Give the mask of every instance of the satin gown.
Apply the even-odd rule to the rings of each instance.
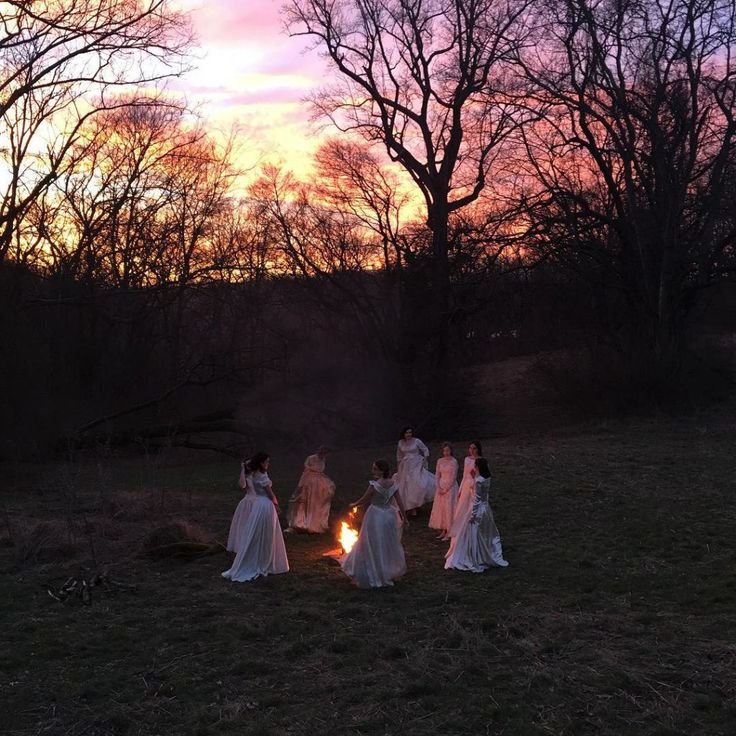
[[[406,572],[406,563],[404,550],[401,543],[401,521],[394,497],[398,490],[396,483],[391,479],[370,482],[374,492],[371,501],[365,513],[357,541],[350,552],[341,558],[340,563],[343,570],[357,586],[362,588],[390,586]]]
[[[473,503],[463,513],[458,534],[452,537],[451,544],[446,556],[445,569],[453,569],[476,572],[482,572],[492,566],[507,567],[509,563],[504,559],[500,537],[489,502],[491,482],[489,478],[476,477],[474,486]]]
[[[453,521],[448,533],[451,537],[456,535],[460,529],[461,521],[472,507],[474,497],[475,481],[471,473],[475,466],[475,458],[471,456],[467,456],[464,460],[463,469],[463,475],[461,480],[457,499],[453,516]]]
[[[398,492],[406,511],[416,509],[433,500],[435,492],[435,476],[426,469],[426,460],[430,452],[425,444],[413,436],[410,440],[403,439],[398,442],[397,449],[397,473],[399,488]]]
[[[262,576],[288,572],[289,566],[283,536],[276,509],[270,497],[271,480],[266,473],[258,471],[251,476],[254,492],[254,497],[244,526],[238,551],[230,569],[222,573],[223,578],[238,582],[250,581]]]
[[[428,527],[439,530],[449,530],[452,524],[459,490],[457,480],[458,464],[456,459],[451,456],[439,458],[436,465],[436,490]]]
[[[335,490],[335,484],[325,473],[325,460],[316,454],[308,456],[304,464],[304,470],[298,484],[295,496],[299,499],[290,501],[287,519],[290,527],[311,533],[324,533],[328,531],[328,525],[331,503]]]

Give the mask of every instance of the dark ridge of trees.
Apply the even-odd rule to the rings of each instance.
[[[529,171],[529,245],[590,285],[591,295],[597,295],[597,312],[610,343],[631,367],[630,378],[658,384],[678,373],[684,356],[688,330],[703,292],[734,272],[734,163],[736,159],[736,88],[733,55],[736,48],[736,4],[719,0],[694,0],[672,3],[659,0],[590,3],[585,0],[551,0],[540,5],[540,20],[552,31],[533,49],[519,56],[537,104],[545,107],[545,121],[522,130],[527,152],[521,164]]]

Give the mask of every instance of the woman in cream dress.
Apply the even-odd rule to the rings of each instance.
[[[482,456],[482,448],[481,443],[476,441],[470,443],[467,456],[464,460],[463,472],[451,527],[450,527],[448,536],[455,536],[459,530],[460,526],[460,520],[464,518],[469,508],[471,508],[474,499],[475,481],[473,474],[475,470],[475,462],[477,458]]]
[[[335,484],[325,473],[325,464],[327,453],[327,448],[321,446],[316,453],[307,457],[304,464],[304,470],[298,484],[294,495],[290,500],[287,518],[289,526],[286,531],[302,531],[318,534],[327,532],[331,502],[335,492]]]
[[[427,468],[428,448],[423,442],[414,436],[413,427],[407,426],[402,431],[397,447],[397,477],[399,489],[398,494],[406,510],[412,515],[416,515],[416,511],[424,504],[433,501],[435,490],[435,477]]]
[[[473,472],[474,488],[472,504],[463,511],[459,521],[459,531],[452,539],[450,547],[446,555],[445,569],[453,569],[476,572],[482,572],[490,567],[505,567],[509,564],[503,557],[501,541],[490,504],[490,471],[486,459],[481,457],[476,459]]]
[[[447,533],[452,524],[458,492],[457,474],[458,470],[458,464],[452,452],[452,446],[445,442],[442,446],[442,456],[437,461],[435,474],[436,480],[436,490],[428,527],[441,531],[437,539],[448,539]]]
[[[246,462],[241,462],[241,471],[239,479],[239,487],[245,492],[236,509],[231,522],[226,549],[231,552],[235,552],[239,551],[242,535],[255,494],[252,483],[250,470],[246,466]]]
[[[363,496],[351,505],[367,507],[357,540],[351,551],[341,558],[340,563],[343,571],[361,588],[390,586],[406,572],[405,554],[401,542],[402,525],[405,521],[405,514],[395,481],[391,478],[388,463],[382,460],[376,460],[372,469],[374,478]]]
[[[254,492],[254,497],[242,533],[236,556],[231,568],[221,574],[224,578],[238,582],[250,581],[262,576],[288,572],[289,566],[282,532],[278,518],[278,502],[272,490],[272,484],[267,472],[270,462],[268,454],[262,452],[256,454],[249,462],[248,466],[252,473],[251,480]]]

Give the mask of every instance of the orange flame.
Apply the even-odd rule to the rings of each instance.
[[[353,507],[348,517],[348,521],[342,521],[338,540],[345,554],[349,553],[355,544],[358,538],[358,531],[353,528],[350,523],[357,511],[357,507]]]

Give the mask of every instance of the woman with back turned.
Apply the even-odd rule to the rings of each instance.
[[[238,582],[249,581],[263,576],[288,572],[289,566],[283,536],[278,517],[278,502],[272,490],[272,483],[267,473],[270,463],[270,456],[264,452],[258,452],[248,461],[248,469],[252,472],[250,477],[254,494],[240,540],[240,548],[230,569],[222,573],[223,578]]]
[[[388,463],[383,460],[376,460],[372,467],[373,478],[363,496],[351,506],[367,507],[357,540],[351,551],[342,557],[340,563],[343,570],[360,588],[389,586],[406,572],[405,554],[401,542],[402,526],[406,520],[404,509],[399,495],[397,485],[391,477]]]
[[[316,453],[308,456],[305,461],[303,472],[294,495],[290,500],[287,513],[288,525],[287,532],[300,531],[315,534],[327,533],[331,503],[335,490],[335,483],[325,474],[326,459],[328,452],[326,446],[321,446]]]

